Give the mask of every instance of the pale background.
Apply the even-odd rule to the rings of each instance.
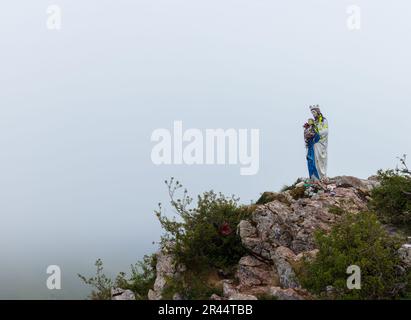
[[[409,127],[411,117],[409,79],[411,70],[409,37],[411,26],[409,2],[365,0],[350,1],[198,0],[95,0],[15,1],[7,0],[0,3],[0,298],[83,298],[91,291],[79,281],[75,273],[90,275],[94,272],[93,262],[100,257],[104,260],[109,275],[114,275],[156,248],[151,241],[158,241],[161,231],[153,212],[158,202],[167,200],[163,179],[174,176],[182,181],[193,195],[210,189],[240,196],[244,203],[254,200],[265,190],[276,190],[306,173],[301,126],[309,115],[308,104],[320,104],[330,126],[329,151],[329,176],[344,174],[367,178],[379,169],[395,167],[397,156],[411,151]],[[155,166],[150,162],[151,132],[157,128],[172,128],[173,120],[182,120],[185,128],[259,128],[261,136],[260,172],[252,177],[239,176],[239,166]],[[45,288],[46,266],[58,264],[64,273],[61,292],[50,292]],[[62,10],[62,29],[57,32],[46,29],[46,9],[49,4],[58,4]],[[362,8],[362,27],[360,31],[348,31],[346,7],[353,3]]]

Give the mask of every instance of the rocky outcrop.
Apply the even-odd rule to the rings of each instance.
[[[257,297],[254,296],[249,294],[236,293],[232,295],[231,295],[228,300],[258,300]]]
[[[407,268],[411,268],[411,244],[407,243],[408,244],[404,244],[399,250],[399,254],[402,261]]]
[[[237,231],[244,247],[248,250],[248,254],[240,259],[234,279],[225,279],[221,281],[222,295],[213,294],[209,299],[218,300],[236,300],[266,298],[270,298],[282,300],[303,300],[312,298],[308,292],[301,288],[296,275],[303,259],[314,259],[318,251],[315,246],[314,235],[315,231],[323,231],[328,232],[335,223],[347,212],[356,213],[366,210],[371,190],[379,184],[376,178],[360,179],[349,176],[339,176],[324,182],[312,184],[307,181],[301,180],[284,192],[265,192],[255,205],[255,210],[248,219],[240,222]],[[149,299],[161,299],[168,278],[175,278],[184,270],[174,265],[172,256],[162,249],[157,255],[157,277],[153,289],[149,293]],[[401,255],[406,263],[410,266],[411,248],[405,244],[401,250]]]
[[[167,249],[171,247],[169,243],[168,248],[165,247],[157,252],[156,257],[157,257],[156,270],[156,278],[153,289],[150,289],[148,293],[148,300],[161,300],[163,292],[167,285],[167,281],[178,278],[183,271],[185,270],[184,266],[180,266],[175,264],[174,258],[169,249]],[[176,294],[175,296],[175,300],[181,300],[180,295]]]
[[[277,256],[275,252],[278,247],[286,247],[296,254],[315,249],[314,244],[313,233],[317,230],[323,230],[327,231],[340,217],[341,212],[358,212],[367,209],[367,203],[358,189],[354,187],[334,187],[333,194],[325,192],[314,196],[291,201],[290,205],[277,200],[258,206],[251,219],[246,221],[242,221],[239,225],[239,233],[245,247],[249,249],[255,254],[267,260],[271,260]]]
[[[372,176],[367,179],[361,179],[351,176],[338,176],[333,178],[329,179],[329,184],[335,184],[337,188],[338,187],[343,188],[355,188],[358,190],[365,190],[370,191],[375,187],[379,185],[378,179],[377,176]]]
[[[244,256],[239,262],[238,269],[236,275],[239,282],[239,288],[246,288],[258,286],[270,286],[279,284],[279,279],[278,275],[276,271],[272,265],[260,260],[253,256],[249,255],[250,256]]]
[[[270,294],[271,295],[279,300],[304,300],[308,298],[310,298],[309,297],[306,292],[299,293],[294,289],[289,288],[287,289],[283,289],[279,287],[271,287],[269,292]]]
[[[288,300],[293,299],[310,299],[309,295],[301,289],[296,276],[296,269],[304,258],[310,259],[314,258],[317,252],[314,241],[314,233],[319,230],[329,231],[333,224],[339,220],[344,212],[351,212],[356,213],[367,209],[367,198],[374,187],[378,185],[378,181],[372,177],[368,179],[360,179],[348,176],[331,178],[327,182],[312,186],[303,181],[298,182],[293,189],[279,193],[264,193],[250,219],[241,221],[238,227],[238,232],[245,247],[249,250],[250,254],[240,260],[237,276],[240,285],[232,286],[224,292],[227,297],[234,292],[247,294],[256,292],[263,295],[270,295],[280,299]],[[301,191],[295,192],[300,187]],[[310,193],[305,192],[309,189]]]

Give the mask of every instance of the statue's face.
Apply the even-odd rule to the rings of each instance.
[[[318,113],[317,110],[311,110],[311,112],[315,119],[316,118],[318,117]]]

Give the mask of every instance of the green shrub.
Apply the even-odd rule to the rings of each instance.
[[[163,228],[166,232],[162,237],[163,246],[172,243],[171,252],[175,255],[177,262],[185,265],[188,269],[195,270],[201,270],[209,268],[220,268],[224,270],[230,270],[244,254],[245,250],[236,231],[237,226],[240,221],[248,217],[253,207],[241,206],[238,203],[239,200],[233,196],[229,197],[210,191],[198,196],[197,201],[197,205],[193,208],[189,208],[192,203],[192,198],[188,197],[187,189],[182,194],[182,198],[176,199],[176,193],[183,187],[180,183],[172,178],[166,182],[171,200],[171,204],[178,216],[179,221],[175,217],[171,219],[162,214],[161,203],[159,209],[156,213]]]
[[[95,262],[96,270],[96,276],[88,278],[80,274],[77,274],[83,282],[93,288],[89,298],[93,300],[111,300],[111,288],[119,288],[132,290],[137,299],[147,299],[148,290],[153,287],[156,276],[155,271],[156,259],[156,255],[150,255],[148,256],[144,256],[143,260],[131,266],[131,276],[127,277],[126,273],[120,272],[114,281],[108,277],[103,272],[103,263],[101,259],[99,259]]]
[[[371,194],[372,199],[370,203],[370,208],[375,211],[382,222],[392,224],[403,229],[411,230],[411,176],[407,174],[402,173],[398,170],[389,170],[385,171],[379,171],[378,175],[381,185],[373,190]]]
[[[331,285],[334,289],[334,298],[339,299],[390,299],[399,298],[407,294],[405,286],[409,281],[409,274],[399,272],[400,259],[397,251],[400,245],[398,239],[390,236],[378,221],[376,215],[368,212],[354,214],[346,214],[342,220],[334,226],[329,234],[321,233],[316,233],[316,243],[319,249],[319,253],[313,261],[304,263],[303,271],[299,276],[303,286],[321,298],[331,298],[326,295],[326,287]],[[346,285],[347,276],[346,270],[349,265],[356,265],[360,267],[361,273],[361,289],[355,289],[349,290]]]
[[[113,286],[113,281],[109,278],[103,273],[103,263],[101,259],[99,259],[95,262],[96,270],[96,275],[93,277],[87,278],[79,273],[78,275],[83,282],[88,285],[92,286],[93,289],[90,296],[90,299],[95,300],[109,300],[111,297],[111,289]]]
[[[153,288],[154,283],[156,278],[156,254],[144,256],[143,260],[138,262],[131,266],[131,274],[129,278],[124,272],[119,273],[116,279],[116,287],[124,289],[128,289],[134,292],[136,299],[148,299],[148,296],[147,296],[149,289]]]

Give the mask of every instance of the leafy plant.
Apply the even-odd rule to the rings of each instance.
[[[90,297],[93,300],[107,300],[111,298],[111,289],[113,286],[113,281],[109,278],[103,273],[103,263],[101,259],[99,259],[95,262],[96,270],[96,275],[93,277],[87,278],[81,274],[77,274],[84,283],[93,287]]]
[[[136,299],[147,299],[147,294],[150,288],[152,288],[156,277],[155,270],[156,260],[155,255],[150,255],[148,256],[144,256],[143,260],[138,262],[134,265],[131,265],[131,276],[128,278],[126,273],[122,272],[119,273],[114,281],[108,277],[103,272],[103,263],[101,259],[99,259],[95,262],[96,270],[96,275],[87,279],[84,275],[77,274],[85,284],[90,285],[93,289],[90,296],[90,299],[95,300],[107,300],[111,299],[111,288],[120,288],[126,290],[128,289],[134,292]]]
[[[159,203],[159,209],[156,214],[165,232],[162,238],[162,245],[172,244],[170,249],[178,261],[191,270],[198,270],[206,268],[216,268],[229,269],[234,266],[245,252],[240,239],[236,232],[238,222],[250,215],[250,207],[238,205],[238,199],[233,196],[229,197],[210,191],[197,196],[197,206],[191,207],[193,201],[185,188],[180,199],[175,195],[184,187],[172,178],[165,182],[169,191],[170,203],[177,216],[170,219],[162,213],[162,207]]]
[[[330,234],[316,233],[316,241],[319,251],[317,258],[310,262],[306,261],[299,277],[304,287],[323,298],[330,298],[326,291],[327,286],[332,286],[334,290],[334,298],[339,299],[390,299],[399,298],[406,295],[409,282],[409,273],[399,267],[401,263],[397,251],[400,245],[400,240],[389,235],[378,221],[375,214],[368,212],[354,214],[346,214],[342,220],[332,228]],[[349,265],[356,265],[360,267],[361,273],[361,290],[348,289],[346,283],[348,277],[346,270]]]
[[[371,195],[372,199],[369,207],[377,213],[382,222],[392,224],[403,229],[411,230],[411,174],[405,163],[405,156],[399,160],[401,160],[402,168],[394,170],[379,171],[378,176],[380,183],[379,187],[374,188]]]
[[[124,289],[128,289],[134,292],[136,299],[148,299],[147,295],[149,290],[153,287],[156,277],[156,254],[144,256],[143,260],[138,262],[131,266],[131,274],[128,278],[125,272],[120,272],[116,279],[115,286]]]

